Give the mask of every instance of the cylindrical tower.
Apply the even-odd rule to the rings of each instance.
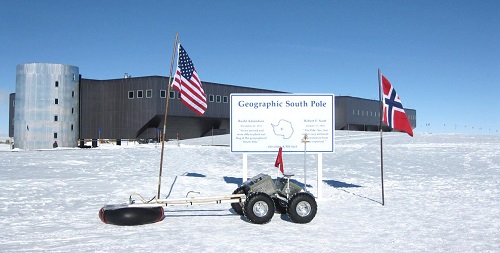
[[[79,68],[74,66],[60,64],[40,63],[17,64],[16,75],[16,88],[15,103],[14,126],[14,147],[24,149],[43,149],[56,147],[76,147],[79,135]]]

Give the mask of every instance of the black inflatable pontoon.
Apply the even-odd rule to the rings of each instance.
[[[99,217],[101,221],[107,224],[129,226],[146,224],[158,222],[164,219],[164,210],[162,206],[156,206],[132,207],[127,204],[122,204],[120,205],[107,205],[101,208],[99,212]]]

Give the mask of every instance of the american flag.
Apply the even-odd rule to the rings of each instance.
[[[393,87],[391,83],[382,75],[381,76],[382,80],[381,84],[383,109],[383,122],[387,124],[391,128],[402,131],[407,133],[411,136],[413,136],[413,133],[411,125],[405,112],[401,101],[396,91]]]
[[[178,54],[178,62],[175,76],[172,85],[174,89],[178,91],[181,95],[181,102],[193,111],[200,116],[206,111],[207,107],[207,103],[206,98],[202,84],[198,76],[195,68],[190,58],[184,49],[179,43]]]

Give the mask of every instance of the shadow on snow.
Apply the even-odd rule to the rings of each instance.
[[[363,186],[352,184],[351,184],[344,182],[333,180],[323,180],[323,182],[324,182],[330,186],[334,188],[354,188],[361,187]]]

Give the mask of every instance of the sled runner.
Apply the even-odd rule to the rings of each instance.
[[[107,224],[130,226],[135,225],[140,225],[158,222],[164,219],[164,207],[173,206],[184,206],[208,204],[237,203],[244,203],[246,198],[245,194],[234,194],[226,196],[217,196],[201,197],[203,196],[169,199],[164,199],[145,201],[141,196],[141,202],[139,203],[132,199],[132,196],[139,194],[132,194],[129,198],[129,203],[114,205],[106,205],[100,209],[99,214],[101,221]]]

